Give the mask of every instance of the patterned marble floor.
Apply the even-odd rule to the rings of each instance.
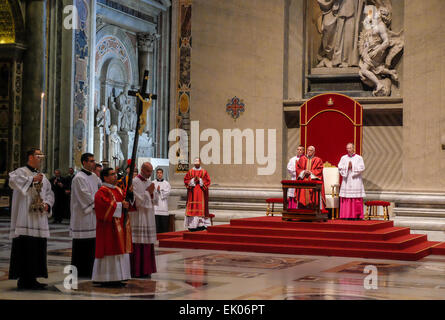
[[[77,289],[65,289],[64,280],[68,275],[64,273],[64,268],[69,265],[71,252],[71,241],[68,235],[68,225],[51,225],[51,237],[48,242],[48,279],[38,279],[49,285],[46,291],[17,291],[15,280],[8,280],[8,273],[11,242],[8,238],[9,221],[3,218],[0,222],[0,299],[18,300],[107,300],[111,299],[158,300],[334,300],[437,300],[445,299],[445,257],[432,255],[415,262],[316,256],[303,256],[217,251],[156,248],[156,255],[158,272],[149,279],[131,279],[124,289],[107,289],[95,287],[89,279],[79,279]],[[377,273],[366,273],[363,271],[376,267]]]

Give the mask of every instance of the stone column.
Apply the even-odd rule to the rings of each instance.
[[[157,36],[156,34],[148,33],[137,33],[138,48],[138,52],[139,58],[138,57],[139,65],[139,78],[142,82],[143,75],[145,70],[149,70],[150,74],[150,78],[147,87],[149,91],[152,88],[154,67],[154,59],[153,61],[154,53],[154,47]]]
[[[137,36],[138,43],[139,67],[139,78],[142,82],[144,71],[149,69],[149,80],[147,86],[147,91],[153,93],[155,89],[154,87],[156,75],[155,70],[155,60],[154,62],[156,40],[160,37],[158,34],[152,33],[138,33]],[[152,106],[148,113],[148,119],[146,119],[147,124],[144,130],[149,132],[149,136],[155,141],[155,129],[153,124],[154,114],[154,110],[156,105],[156,101],[153,101]]]
[[[72,148],[72,160],[75,167],[80,169],[81,165],[80,157],[84,152],[94,152],[94,109],[93,105],[94,83],[93,79],[94,73],[94,51],[93,49],[95,41],[95,0],[90,0],[86,1],[80,0],[73,0],[78,10],[78,29],[75,30],[74,37],[74,49],[73,63],[74,81],[73,85],[72,134],[73,139]]]
[[[40,127],[40,111],[41,93],[46,91],[46,49],[47,45],[46,26],[47,15],[46,4],[46,0],[29,0],[26,6],[26,41],[27,49],[24,55],[23,99],[22,112],[22,135],[21,154],[32,147],[39,147]]]

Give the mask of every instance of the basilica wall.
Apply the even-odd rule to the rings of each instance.
[[[405,1],[405,26],[406,46],[405,50],[404,101],[403,152],[403,189],[424,192],[443,192],[445,188],[445,172],[444,129],[445,102],[443,93],[445,74],[445,43],[443,37],[445,31],[444,18],[445,2],[438,0],[431,0],[427,1]]]
[[[191,32],[192,36],[191,63],[190,119],[197,122],[191,126],[199,124],[199,132],[208,129],[215,129],[220,141],[215,144],[214,152],[219,152],[219,156],[212,157],[212,163],[207,163],[204,159],[206,154],[200,153],[203,160],[203,167],[209,171],[214,188],[242,188],[257,187],[269,189],[279,187],[282,175],[283,127],[282,101],[283,95],[283,56],[284,14],[282,1],[212,1],[198,0],[191,3]],[[233,141],[230,161],[224,162],[224,129],[229,130],[238,129],[250,136],[236,152],[242,152],[242,163],[235,165]],[[268,166],[258,162],[256,141],[264,136],[255,129],[264,129],[265,149],[261,155],[267,155],[267,147],[270,129],[274,131],[276,139],[270,145],[274,159],[270,159],[270,173],[261,176],[257,171]],[[226,105],[235,97],[239,98],[245,109],[235,120],[226,110]],[[178,167],[171,166],[172,185],[182,186],[184,173],[174,173]],[[199,144],[201,152],[212,139],[207,138]],[[171,112],[171,128],[177,127],[175,113]],[[172,108],[177,108],[178,99],[172,92]],[[173,73],[172,90],[177,82],[177,75]],[[176,41],[171,48],[177,48],[177,34],[172,36]],[[178,58],[177,51],[172,50],[173,60]],[[191,136],[191,144],[198,140]],[[173,5],[178,5],[181,1],[176,1]],[[190,157],[197,156],[195,151]]]
[[[317,30],[320,9],[316,1],[296,0],[285,0],[278,3],[267,1],[245,2],[227,1],[223,3],[214,1],[192,1],[191,6],[191,33],[193,40],[190,57],[190,122],[199,121],[199,132],[209,128],[216,129],[220,136],[221,164],[203,163],[204,167],[209,170],[215,187],[279,188],[280,180],[287,176],[286,165],[299,143],[299,107],[313,95],[310,91],[310,79],[314,72],[321,72],[317,65],[316,56],[321,37]],[[362,85],[364,89],[354,98],[364,107],[363,155],[367,169],[364,174],[365,189],[371,192],[409,192],[413,191],[442,192],[443,171],[428,164],[444,157],[445,140],[441,89],[443,85],[443,41],[439,39],[444,30],[441,21],[444,3],[434,0],[417,2],[394,0],[390,2],[391,20],[389,30],[404,40],[404,48],[395,56],[393,67],[399,78],[390,85],[390,93],[386,96],[376,96],[370,88]],[[227,165],[222,163],[223,129],[243,129],[252,128],[276,129],[276,171],[270,176],[258,175],[257,168],[262,166],[246,164],[245,153],[243,157],[243,164]],[[226,111],[226,103],[236,95],[245,105],[245,110],[235,121]],[[178,110],[177,90],[172,90],[171,128],[178,127],[173,110]],[[178,172],[178,166],[172,166],[173,184],[178,186],[182,184],[183,173]],[[173,38],[172,63],[178,59],[177,34]],[[389,1],[363,1],[363,6],[385,3]],[[177,83],[177,72],[172,72],[172,89]],[[178,28],[176,16],[173,20],[173,31]],[[200,142],[201,149],[212,140]],[[174,1],[176,15],[180,1]],[[415,174],[420,170],[424,173]]]

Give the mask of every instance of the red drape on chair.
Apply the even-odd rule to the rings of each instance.
[[[307,101],[300,109],[300,142],[306,148],[312,144],[316,149],[316,156],[320,157],[324,162],[328,162],[333,165],[337,166],[342,155],[346,154],[346,144],[350,142],[354,143],[356,147],[356,153],[362,155],[362,142],[363,108],[357,101],[347,96],[334,93],[319,95]]]

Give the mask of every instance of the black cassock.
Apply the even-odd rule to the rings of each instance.
[[[51,186],[54,193],[55,199],[55,201],[53,209],[53,216],[55,221],[57,222],[61,222],[64,217],[66,199],[65,192],[65,188],[64,181],[62,177],[55,177],[55,176],[50,179]]]

